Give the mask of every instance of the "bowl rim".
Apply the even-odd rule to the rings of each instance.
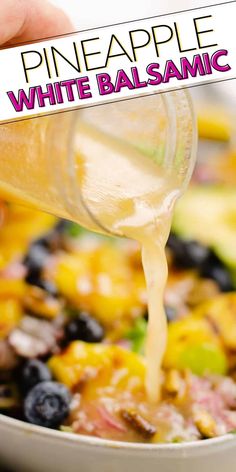
[[[131,442],[126,442],[89,436],[73,433],[51,429],[36,425],[30,424],[21,420],[16,419],[0,414],[0,424],[9,428],[13,427],[14,429],[22,432],[28,435],[29,434],[39,435],[49,439],[53,439],[67,443],[79,443],[85,446],[92,446],[99,449],[106,448],[110,449],[133,450],[142,452],[147,451],[167,453],[177,451],[181,452],[189,450],[204,450],[214,447],[220,446],[236,440],[236,434],[230,433],[214,438],[200,441],[200,440],[178,443],[159,443],[154,444]]]

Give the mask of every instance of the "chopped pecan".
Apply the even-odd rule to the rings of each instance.
[[[23,357],[32,358],[45,355],[56,351],[57,346],[57,342],[62,336],[61,328],[50,322],[28,316],[25,316],[21,321],[20,325],[9,334],[9,343],[16,352],[19,355]]]
[[[175,369],[172,369],[166,373],[164,388],[169,395],[174,396],[180,395],[183,393],[184,387],[184,381],[179,371]]]
[[[11,384],[3,384],[5,385],[0,385],[0,410],[10,409],[14,407],[18,406],[19,402],[18,392],[17,391],[15,385]]]
[[[140,414],[133,410],[123,410],[122,409],[121,414],[122,417],[131,428],[146,439],[149,439],[156,434],[156,427],[140,415]]]
[[[27,310],[32,313],[37,315],[51,319],[56,317],[60,313],[62,309],[62,302],[49,294],[44,290],[39,287],[33,286],[28,286],[27,293],[24,299],[24,305]]]
[[[195,425],[200,433],[202,437],[202,439],[208,439],[213,438],[217,435],[216,428],[217,426],[215,421],[213,417],[205,410],[199,410],[195,412],[193,416]]]
[[[187,302],[189,306],[193,307],[201,303],[214,297],[219,293],[219,289],[217,284],[215,281],[207,279],[197,279],[192,289],[188,295]]]
[[[11,370],[15,367],[16,367],[18,359],[14,351],[7,341],[8,340],[0,340],[0,370],[2,371],[6,371]]]

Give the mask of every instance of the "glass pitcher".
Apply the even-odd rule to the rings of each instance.
[[[154,94],[129,100],[121,101],[48,116],[33,118],[0,126],[0,198],[30,206],[79,223],[91,230],[101,232],[108,232],[110,228],[105,228],[102,221],[98,220],[85,198],[76,172],[75,143],[83,132],[82,123],[116,139],[122,141],[126,146],[136,148],[147,160],[151,160],[166,170],[171,169],[175,171],[181,190],[186,186],[191,176],[194,164],[196,152],[196,124],[191,99],[187,91],[182,90],[160,94]]]

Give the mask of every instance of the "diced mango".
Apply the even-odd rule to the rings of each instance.
[[[118,346],[113,345],[95,344],[90,344],[78,341],[74,341],[62,354],[53,356],[49,361],[49,366],[57,380],[64,383],[70,388],[75,388],[79,383],[83,383],[83,394],[90,398],[95,395],[98,388],[111,387],[121,390],[125,389],[133,392],[142,389],[144,384],[145,365],[143,359],[139,356],[131,352],[125,350]]]
[[[30,242],[35,238],[52,228],[55,224],[56,218],[48,214],[34,210],[25,208],[22,206],[12,204],[8,206],[0,232],[0,245],[1,249],[0,260],[0,268],[2,268],[12,260],[21,257],[27,249]]]
[[[78,253],[68,254],[63,254],[59,260],[55,274],[55,282],[60,293],[64,296],[73,304],[82,308],[86,308],[92,291],[91,272],[91,260],[89,252],[82,251]]]
[[[211,323],[212,325],[218,333],[218,336],[222,341],[224,345],[227,349],[234,350],[236,349],[236,292],[231,292],[233,293],[221,294],[209,301],[201,304],[193,311],[193,315],[196,319],[198,318],[202,321],[205,317],[209,324]]]
[[[206,139],[211,139],[223,141],[229,141],[232,131],[230,114],[228,114],[222,107],[208,106],[207,110],[204,106],[203,106],[198,114],[198,129],[200,137]]]
[[[24,296],[26,292],[27,288],[27,286],[24,280],[16,279],[0,278],[0,300],[4,298],[10,298],[10,297],[19,299],[21,300]]]
[[[217,335],[209,324],[206,319],[196,319],[190,315],[189,316],[181,320],[174,322],[169,325],[168,340],[167,348],[164,360],[164,366],[167,368],[182,368],[187,367],[186,361],[186,357],[189,354],[184,355],[188,350],[191,354],[191,349],[195,349],[195,347],[201,345],[215,346],[224,354],[220,341]],[[199,357],[199,365],[202,361]],[[191,365],[188,366],[191,370]]]
[[[60,292],[73,304],[81,309],[86,309],[102,322],[107,329],[111,328],[115,325],[120,335],[122,331],[122,325],[124,324],[123,332],[125,332],[129,326],[128,320],[132,320],[139,315],[145,310],[145,283],[143,273],[140,268],[134,269],[126,254],[114,245],[106,242],[88,251],[81,249],[79,252],[62,256],[56,268],[55,279],[56,284]]]

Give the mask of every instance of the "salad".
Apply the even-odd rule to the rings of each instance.
[[[2,202],[0,211],[0,413],[29,423],[73,433],[129,442],[172,443],[207,439],[234,432],[236,428],[236,252],[235,240],[236,226],[235,153],[227,148],[216,157],[199,163],[191,186],[177,206],[172,230],[166,249],[169,266],[169,276],[165,294],[165,307],[168,320],[168,343],[163,365],[161,402],[157,405],[148,402],[145,391],[145,368],[144,355],[147,318],[147,297],[138,244],[132,241],[95,235],[72,223],[38,212]],[[209,121],[208,137],[215,139],[214,126]],[[220,140],[227,142],[227,130],[223,127]],[[207,133],[204,125],[204,139]]]

